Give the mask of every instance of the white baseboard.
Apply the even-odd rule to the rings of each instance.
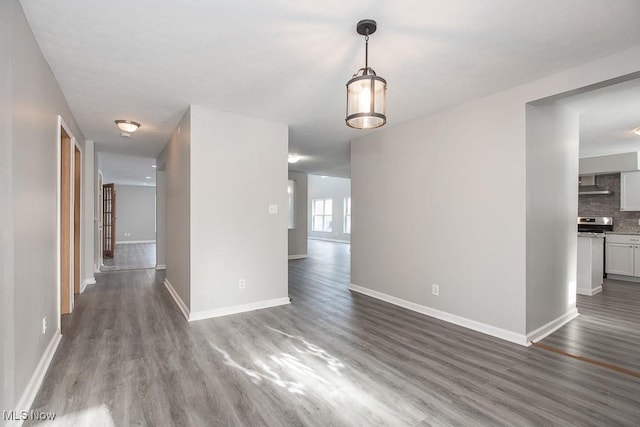
[[[82,281],[81,286],[80,293],[83,293],[88,285],[92,285],[97,283],[96,282],[95,277],[91,277]]]
[[[284,298],[280,298],[256,302],[252,303],[217,309],[194,312],[191,313],[189,317],[189,321],[194,321],[223,316],[273,307],[283,305],[290,304],[290,299],[286,297]]]
[[[624,281],[631,282],[640,283],[640,277],[628,276],[624,275],[612,274],[607,273],[607,279]]]
[[[29,411],[42,384],[45,375],[51,363],[62,337],[59,329],[54,332],[53,336],[40,360],[15,409],[19,411]]]
[[[278,306],[283,305],[290,304],[290,300],[288,297],[262,301],[241,305],[217,309],[194,312],[190,312],[189,309],[170,283],[166,278],[165,278],[163,283],[184,316],[189,322],[194,321],[240,313],[250,311]]]
[[[351,283],[348,289],[407,309],[432,317],[460,326],[492,336],[524,346],[529,346],[530,342],[525,335],[520,334],[466,318],[405,300],[373,290],[359,286]]]
[[[327,238],[318,237],[312,236],[308,236],[308,239],[314,240],[329,241],[327,242],[344,243],[349,244],[352,243],[348,240],[343,240]]]
[[[184,302],[170,283],[166,277],[163,282],[165,287],[168,291],[178,306],[180,310],[184,316],[186,320],[189,320],[189,310],[187,306]]]
[[[162,264],[157,264],[155,268],[157,270],[166,270],[166,265]]]
[[[307,258],[308,258],[308,254],[299,254],[297,255],[288,255],[288,260],[302,259]]]
[[[597,287],[592,289],[582,289],[578,288],[577,290],[577,294],[589,296],[593,296],[603,291],[602,285]]]
[[[116,241],[116,244],[128,244],[145,243],[156,243],[156,240],[138,240],[136,241]]]
[[[527,341],[530,343],[534,343],[539,341],[550,335],[557,330],[572,320],[579,316],[577,308],[573,308],[566,313],[538,328],[527,335]]]

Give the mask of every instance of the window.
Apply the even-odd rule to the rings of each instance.
[[[344,234],[351,234],[351,197],[346,197],[348,198],[344,198],[344,231],[343,229]]]
[[[288,193],[288,229],[295,229],[295,182],[292,180],[288,180],[288,185],[287,189]]]
[[[327,232],[332,232],[332,199],[314,199],[312,205],[312,231]]]

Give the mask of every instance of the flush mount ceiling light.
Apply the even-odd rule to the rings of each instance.
[[[365,36],[365,67],[358,70],[347,84],[347,101],[346,124],[350,127],[360,129],[370,129],[382,126],[386,123],[386,93],[387,85],[386,80],[376,75],[375,71],[368,66],[368,44],[369,36],[375,32],[377,28],[376,21],[369,19],[365,19],[358,22],[356,29],[357,33]]]
[[[637,135],[640,136],[640,127],[638,127],[634,129],[633,130],[632,132]]]
[[[119,129],[124,132],[128,133],[132,133],[138,130],[138,129],[141,125],[138,123],[133,121],[127,120],[115,120],[115,122]]]
[[[288,156],[288,163],[296,163],[300,160],[300,156],[294,153],[289,153]]]

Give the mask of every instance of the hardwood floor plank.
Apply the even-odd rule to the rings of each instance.
[[[188,323],[162,285],[163,272],[140,270],[104,273],[78,298],[75,312],[63,319],[63,339],[32,408],[58,413],[58,425],[96,425],[109,421],[112,425],[245,426],[346,426],[380,425],[397,426],[438,426],[637,425],[640,418],[640,379],[539,349],[525,348],[349,291],[349,245],[310,240],[309,258],[289,261],[289,285],[291,305]],[[582,323],[548,337],[556,344],[574,348],[587,348],[600,353],[620,352],[620,361],[631,357],[634,313],[630,303],[625,309],[631,316],[608,318],[595,301],[587,301]],[[624,298],[612,290],[602,304],[612,309]],[[618,325],[619,336],[603,338],[611,324]],[[594,342],[583,341],[584,336],[595,336]]]

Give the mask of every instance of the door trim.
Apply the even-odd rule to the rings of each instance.
[[[62,312],[61,305],[63,296],[61,287],[62,285],[61,277],[62,273],[62,252],[61,248],[62,240],[62,150],[62,129],[70,138],[71,142],[69,148],[69,153],[64,153],[69,156],[69,160],[72,160],[72,149],[77,146],[77,141],[74,135],[63,119],[59,114],[57,120],[56,138],[57,163],[56,168],[57,172],[56,205],[57,232],[56,235],[56,255],[57,261],[56,270],[57,276],[55,281],[57,298],[56,302],[57,310],[57,324],[58,330],[61,330],[61,320]],[[69,249],[69,257],[73,260],[73,222],[70,220],[69,238],[71,243]],[[74,270],[73,263],[69,263],[71,286],[73,285],[73,278]],[[72,310],[73,307],[73,293],[70,287],[69,303]],[[70,197],[69,204],[70,212],[73,212],[73,197]],[[73,177],[73,162],[70,166],[71,179]],[[73,193],[73,189],[71,189],[71,196]]]

